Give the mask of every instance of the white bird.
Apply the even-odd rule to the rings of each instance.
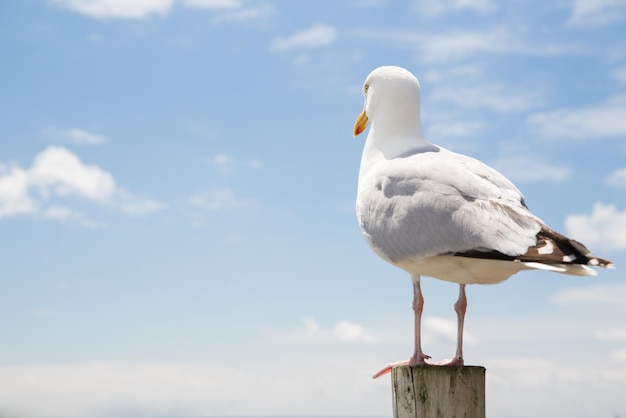
[[[466,284],[489,284],[501,282],[521,270],[538,269],[574,275],[596,275],[588,266],[612,268],[610,261],[595,256],[582,244],[555,232],[529,211],[519,190],[503,175],[476,159],[455,153],[427,141],[423,134],[420,117],[420,85],[415,76],[403,68],[384,65],[369,73],[363,86],[365,105],[354,126],[354,136],[359,135],[369,126],[360,166],[356,212],[363,236],[374,251],[385,260],[409,273],[413,281],[415,326],[415,348],[410,360],[390,364],[373,376],[378,377],[396,366],[424,364],[463,365],[463,326],[467,303],[465,288]],[[420,326],[424,301],[419,282],[423,275],[459,284],[459,297],[454,306],[458,318],[456,355],[447,362],[431,363],[421,347]]]

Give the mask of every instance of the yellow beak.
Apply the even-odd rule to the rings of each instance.
[[[355,123],[353,132],[354,136],[355,137],[359,135],[367,128],[368,124],[368,118],[364,109],[358,117]]]

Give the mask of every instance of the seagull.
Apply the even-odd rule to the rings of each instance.
[[[420,86],[416,77],[406,69],[394,66],[382,66],[369,73],[363,85],[364,109],[355,122],[353,134],[357,137],[369,127],[360,165],[356,206],[356,213],[362,234],[369,245],[380,257],[410,274],[413,283],[414,351],[409,360],[389,364],[372,377],[380,377],[396,366],[433,364],[463,366],[463,329],[467,303],[465,288],[467,284],[493,284],[502,282],[521,270],[544,270],[585,277],[597,273],[588,266],[612,268],[613,262],[594,256],[584,245],[553,230],[529,210],[520,191],[503,175],[476,159],[450,151],[427,141],[423,133],[420,117]],[[433,363],[421,347],[421,319],[424,303],[420,282],[422,275],[459,284],[459,296],[454,306],[457,316],[457,347],[453,359]]]

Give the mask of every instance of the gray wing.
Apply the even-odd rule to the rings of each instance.
[[[357,213],[362,231],[374,249],[382,256],[392,262],[423,258],[435,255],[471,252],[487,252],[494,251],[510,256],[520,255],[536,244],[536,236],[543,226],[543,222],[529,211],[519,190],[501,174],[475,159],[441,149],[440,152],[419,153],[411,156],[382,162],[371,168],[370,172],[360,180],[357,202]]]

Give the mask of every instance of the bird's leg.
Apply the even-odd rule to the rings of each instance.
[[[463,339],[464,321],[464,317],[466,312],[467,304],[467,300],[465,290],[465,284],[459,284],[459,297],[454,306],[454,308],[457,314],[457,347],[456,352],[454,358],[449,361],[441,364],[444,365],[464,365],[463,352]]]
[[[421,347],[421,320],[424,304],[424,300],[422,295],[419,276],[413,278],[413,291],[414,295],[412,308],[413,307],[415,323],[414,324],[414,352],[408,363],[409,365],[426,364],[425,360],[430,358],[430,356],[424,354]]]
[[[427,364],[426,360],[431,357],[423,353],[421,346],[421,318],[423,310],[424,301],[421,290],[420,281],[420,276],[418,275],[413,276],[413,298],[412,309],[413,307],[415,321],[414,326],[414,338],[415,346],[413,356],[407,361],[402,361],[389,364],[372,376],[376,378],[390,372],[393,367],[408,365],[412,365]]]

